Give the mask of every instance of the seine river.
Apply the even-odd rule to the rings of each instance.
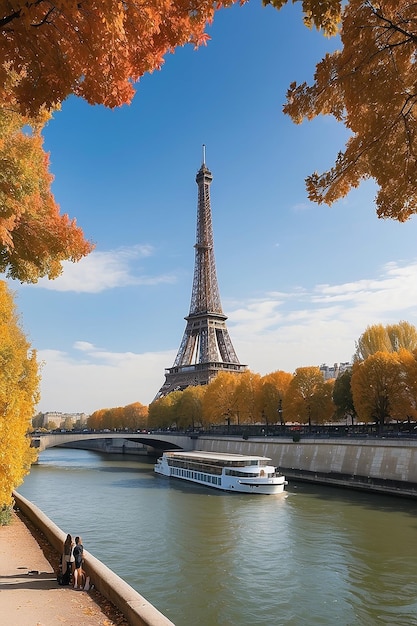
[[[298,483],[289,484],[285,496],[266,496],[227,494],[153,475],[151,462],[81,450],[51,449],[41,453],[39,464],[34,467],[18,491],[38,506],[64,531],[81,535],[86,548],[136,589],[178,626],[338,626],[417,625],[417,502]]]

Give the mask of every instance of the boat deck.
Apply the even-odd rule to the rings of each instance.
[[[215,460],[230,463],[234,461],[245,462],[249,464],[254,461],[271,461],[271,459],[267,457],[254,455],[245,455],[241,454],[217,452],[199,451],[191,451],[187,452],[181,451],[168,451],[163,454],[168,457],[189,459],[190,460],[199,460],[206,461]]]

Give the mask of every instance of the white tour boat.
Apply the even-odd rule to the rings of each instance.
[[[187,452],[181,451],[166,451],[157,461],[154,467],[155,472],[164,476],[173,477],[226,491],[257,494],[277,494],[282,493],[287,482],[285,476],[281,475],[271,463],[271,459],[267,457],[216,452],[196,451]]]

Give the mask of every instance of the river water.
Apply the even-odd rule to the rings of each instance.
[[[81,535],[86,548],[137,590],[178,626],[382,626],[417,626],[417,504],[413,501],[299,483],[289,484],[285,495],[271,496],[228,494],[154,475],[153,462],[87,451],[53,448],[41,453],[39,463],[32,468],[18,492],[34,503],[64,531]]]

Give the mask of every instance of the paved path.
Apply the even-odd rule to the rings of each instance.
[[[77,591],[70,587],[61,587],[57,585],[55,571],[46,558],[36,539],[24,522],[14,512],[12,525],[8,526],[0,526],[0,625],[5,626],[103,626],[124,625],[128,623],[110,611],[111,617],[104,613],[94,597],[97,593],[94,589],[90,592]]]

